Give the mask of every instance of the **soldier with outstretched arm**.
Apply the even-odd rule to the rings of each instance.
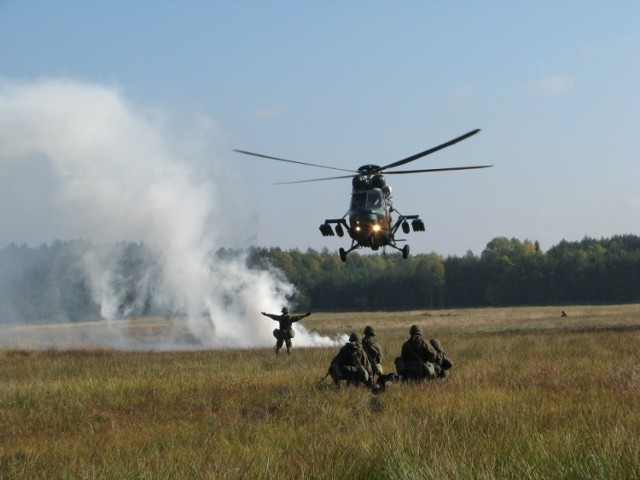
[[[276,355],[285,343],[287,349],[287,353],[290,354],[292,345],[291,340],[295,334],[292,328],[292,324],[310,315],[310,312],[299,315],[290,315],[288,307],[282,307],[282,315],[270,314],[262,311],[261,314],[279,322],[279,327],[272,332],[277,341],[276,344],[275,349]]]

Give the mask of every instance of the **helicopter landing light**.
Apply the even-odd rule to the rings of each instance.
[[[374,224],[372,228],[373,232],[379,232],[381,229],[380,225],[378,224]]]

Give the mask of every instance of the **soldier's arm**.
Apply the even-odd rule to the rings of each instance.
[[[292,322],[296,322],[312,314],[310,313],[307,313],[299,315],[295,316],[292,316],[290,317]]]
[[[435,363],[437,359],[437,353],[435,349],[430,345],[431,344],[423,339],[422,340],[422,354],[425,358],[423,360],[428,362]]]
[[[383,356],[381,348],[379,345],[375,344],[373,347],[378,357],[380,362],[382,362]]]
[[[367,355],[363,353],[361,361],[363,368],[367,371],[370,376],[373,374],[373,368],[372,363],[369,359]]]
[[[279,320],[276,315],[267,313],[265,312],[261,312],[261,314],[272,319],[273,320]]]

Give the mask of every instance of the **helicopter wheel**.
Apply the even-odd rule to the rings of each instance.
[[[339,251],[340,258],[342,262],[346,262],[347,258],[347,252],[343,249],[345,248],[340,248]]]
[[[408,244],[406,244],[402,249],[402,255],[403,259],[404,259],[408,258],[410,250],[410,248]]]

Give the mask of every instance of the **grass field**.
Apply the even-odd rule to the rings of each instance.
[[[328,379],[318,385],[338,348],[295,348],[292,355],[275,355],[271,349],[153,353],[98,350],[0,350],[0,479],[122,478],[358,478],[362,479],[475,478],[640,478],[640,305],[562,307],[570,316],[561,318],[559,307],[334,314],[313,314],[303,324],[323,334],[360,332],[367,323],[375,326],[385,354],[384,367],[389,372],[412,323],[422,325],[427,335],[439,338],[455,365],[448,380],[418,385],[396,384],[378,396],[359,388],[336,390]]]

